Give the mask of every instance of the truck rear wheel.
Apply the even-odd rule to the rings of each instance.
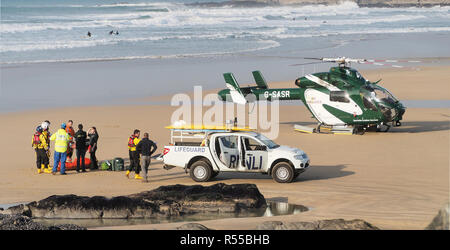
[[[278,162],[273,168],[272,172],[272,176],[275,181],[279,183],[287,183],[292,182],[292,181],[294,178],[294,171],[290,164],[286,162]]]
[[[205,182],[209,180],[212,176],[212,169],[210,165],[204,161],[203,161],[200,160],[193,163],[190,168],[190,175],[193,180],[197,182]]]

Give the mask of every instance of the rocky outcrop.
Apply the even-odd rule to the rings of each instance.
[[[188,223],[176,228],[178,230],[210,230],[210,229],[203,225],[198,223]]]
[[[289,222],[285,223],[280,221],[268,221],[261,224],[257,226],[256,230],[378,230],[378,228],[365,221],[357,219],[353,220],[333,219],[331,220],[323,220],[312,222]]]
[[[428,230],[450,230],[449,224],[450,222],[450,218],[449,214],[450,208],[450,203],[447,203],[444,207],[440,209],[438,213],[434,218],[430,224],[424,229]]]
[[[126,196],[119,196],[111,198],[100,196],[89,197],[85,196],[69,195],[54,195],[42,200],[9,208],[5,212],[12,214],[22,214],[30,217],[43,218],[68,218],[72,219],[115,218],[127,219],[128,218],[151,218],[172,217],[181,216],[186,214],[205,213],[232,213],[257,208],[263,208],[267,206],[264,197],[254,184],[240,184],[228,185],[221,183],[206,187],[200,185],[188,186],[182,185],[162,186],[154,190],[139,193]]]
[[[4,215],[0,214],[0,230],[86,230],[86,228],[71,224],[65,224],[53,226],[46,226],[42,224],[35,222],[29,217],[22,215]]]

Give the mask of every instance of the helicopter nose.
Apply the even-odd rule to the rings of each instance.
[[[402,117],[406,110],[406,106],[405,108],[402,104],[399,103],[399,104],[396,109],[397,114],[396,119],[398,123],[401,119],[402,121]]]

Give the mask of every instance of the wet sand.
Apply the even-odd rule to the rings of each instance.
[[[294,221],[308,221],[320,219],[363,219],[382,229],[422,229],[427,226],[440,208],[449,198],[450,108],[411,108],[406,111],[402,127],[393,128],[387,133],[370,133],[360,136],[301,134],[292,129],[293,124],[315,124],[305,107],[283,106],[280,113],[280,134],[276,143],[301,148],[310,155],[312,167],[291,184],[277,184],[268,175],[254,174],[220,174],[215,180],[201,185],[210,185],[220,182],[231,183],[255,183],[266,198],[274,198],[311,207],[311,211],[295,215],[275,217],[226,219],[198,222],[214,229],[254,229],[258,223],[269,220]],[[99,195],[112,196],[129,194],[156,188],[162,185],[182,184],[189,185],[197,184],[180,169],[164,170],[161,163],[154,161],[150,169],[150,183],[125,178],[124,172],[94,171],[81,174],[71,171],[65,176],[36,173],[34,152],[30,145],[31,136],[37,123],[46,119],[52,121],[51,132],[55,131],[58,124],[69,119],[83,123],[85,127],[96,126],[100,134],[100,146],[97,156],[101,160],[128,156],[126,141],[133,129],[138,128],[150,135],[158,144],[160,152],[169,139],[169,131],[163,127],[169,125],[172,112],[176,107],[151,105],[69,108],[1,114],[0,129],[2,133],[0,175],[0,204],[39,200],[55,194]],[[391,70],[368,72],[364,75],[371,80],[381,74],[384,85],[400,99],[414,99],[429,100],[450,99],[448,67],[423,68],[414,72],[402,70],[396,72]],[[124,229],[172,229],[181,223],[109,227]],[[427,79],[432,79],[438,88],[432,88],[429,83],[422,83]],[[279,84],[292,85],[292,81]]]

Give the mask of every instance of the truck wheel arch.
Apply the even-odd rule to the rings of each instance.
[[[204,161],[210,165],[213,170],[214,170],[214,168],[210,161],[209,160],[209,159],[203,156],[196,156],[189,160],[189,161],[186,165],[186,169],[190,169],[190,168],[194,162],[201,161],[199,160]]]
[[[275,165],[280,162],[285,162],[289,164],[293,169],[294,171],[295,169],[295,168],[293,164],[290,160],[284,158],[280,158],[278,159],[274,161],[273,161],[269,169],[268,168],[268,173],[271,177],[272,174],[272,170]]]

